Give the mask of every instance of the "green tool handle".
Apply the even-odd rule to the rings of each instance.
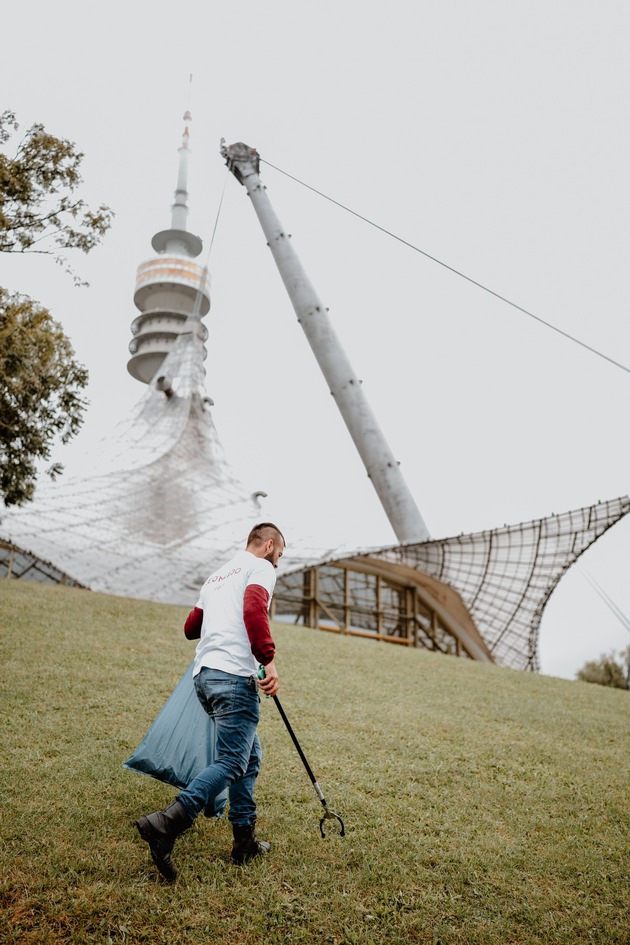
[[[258,673],[258,678],[261,679],[267,678],[266,677],[265,667],[261,664],[259,664]],[[265,694],[265,698],[270,698],[270,696]]]

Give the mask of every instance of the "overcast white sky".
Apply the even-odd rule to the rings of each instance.
[[[80,289],[46,256],[0,258],[0,283],[38,298],[64,326],[91,375],[86,425],[75,446],[55,456],[69,467],[127,412],[144,390],[126,372],[136,266],[151,255],[150,236],[169,224],[185,108],[192,109],[189,228],[209,244],[227,174],[219,154],[220,137],[256,146],[264,158],[626,365],[630,365],[629,188],[630,6],[625,2],[424,0],[212,3],[112,0],[107,4],[32,1],[7,11],[0,73],[2,107],[15,109],[24,128],[36,120],[84,151],[85,196],[114,208],[116,220],[102,247],[72,261],[91,287]],[[434,538],[520,522],[627,494],[629,376],[263,165],[268,193],[331,317]],[[395,540],[296,319],[244,190],[230,175],[209,263],[213,283],[207,387],[215,402],[215,421],[229,458],[248,487],[268,491],[267,511],[288,528],[331,542],[384,543]],[[585,660],[630,643],[628,634],[575,567],[561,582],[542,617],[542,671],[571,678]],[[626,613],[630,613],[630,520],[623,520],[586,553],[581,563]]]

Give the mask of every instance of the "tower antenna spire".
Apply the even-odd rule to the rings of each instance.
[[[189,125],[192,120],[192,116],[188,108],[183,115],[184,126],[181,145],[178,150],[179,158],[177,185],[175,193],[175,201],[172,206],[171,229],[182,231],[186,231],[186,223],[188,212],[188,175],[189,143],[190,134]]]
[[[189,145],[190,133],[189,127],[192,120],[191,112],[187,109],[183,116],[184,126],[181,145],[178,150],[179,157],[177,183],[175,194],[175,201],[171,209],[171,227],[155,234],[152,239],[152,246],[157,253],[175,253],[194,258],[202,252],[202,243],[201,239],[188,231],[186,225],[188,210],[188,166],[190,151]]]

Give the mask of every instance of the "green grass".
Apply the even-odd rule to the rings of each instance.
[[[320,805],[273,703],[263,699],[260,732],[266,759],[258,785],[259,835],[272,841],[272,854],[241,869],[230,864],[231,833],[227,822],[202,819],[175,846],[178,880],[172,887],[161,882],[133,825],[135,817],[166,805],[175,795],[174,789],[120,767],[145,733],[191,659],[193,649],[180,632],[186,609],[116,598],[72,589],[0,580],[0,646],[2,662],[0,812],[1,874],[0,941],[9,945],[51,945],[55,943],[151,943],[155,945],[286,945],[290,943],[492,945],[629,942],[629,770],[630,695],[623,691],[521,673],[442,656],[276,624],[282,702],[330,804],[346,819],[347,837],[319,836]]]

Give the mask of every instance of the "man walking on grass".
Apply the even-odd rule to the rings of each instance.
[[[231,860],[239,865],[269,851],[271,844],[257,839],[255,833],[256,811],[254,788],[262,758],[257,729],[259,718],[259,686],[265,695],[274,696],[278,690],[278,676],[274,662],[275,646],[270,632],[268,612],[276,580],[275,570],[285,547],[284,536],[273,523],[261,523],[253,528],[248,537],[246,548],[213,573],[203,586],[197,604],[185,621],[184,632],[188,639],[199,639],[193,669],[195,691],[206,712],[214,719],[217,739],[216,761],[200,772],[166,809],[137,819],[136,825],[141,836],[149,845],[152,859],[162,875],[171,882],[177,875],[171,860],[171,854],[176,838],[191,826],[199,813],[222,791],[229,787],[229,819],[232,825],[234,838]],[[265,678],[259,682],[257,672],[259,663],[265,667]]]

